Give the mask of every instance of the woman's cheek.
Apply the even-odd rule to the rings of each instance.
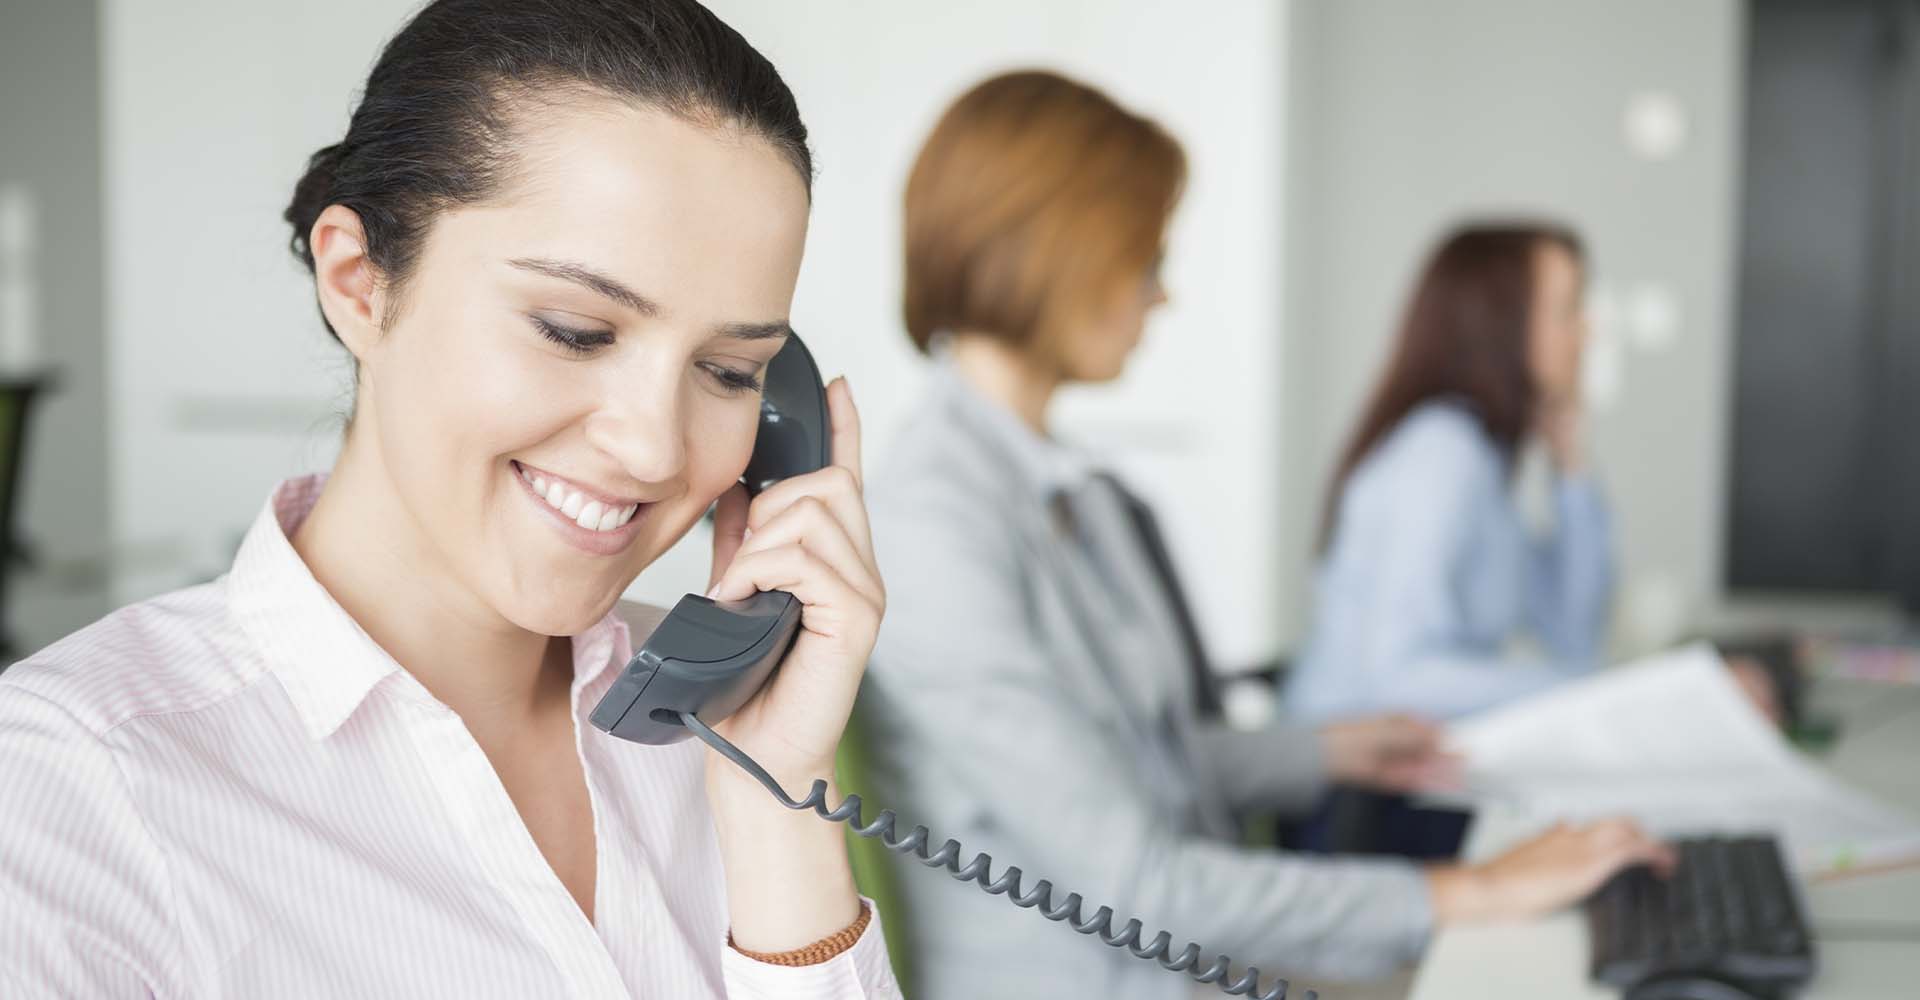
[[[716,399],[691,408],[695,419],[689,433],[688,445],[689,479],[693,493],[708,504],[735,483],[744,472],[751,454],[758,427],[759,405],[755,400],[747,399]]]
[[[436,435],[455,433],[464,441],[485,436],[473,432],[500,422],[509,415],[527,416],[557,396],[558,385],[542,384],[541,374],[523,362],[521,353],[509,350],[510,334],[496,318],[490,325],[470,307],[432,299],[416,303],[402,324],[387,332],[387,375],[383,404],[397,413],[406,410]]]

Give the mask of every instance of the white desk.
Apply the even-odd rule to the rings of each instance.
[[[1808,884],[1805,897],[1816,940],[1820,971],[1801,1000],[1883,1000],[1920,996],[1920,867]],[[1588,953],[1584,920],[1576,909],[1534,923],[1447,929],[1437,935],[1418,971],[1410,1000],[1561,1000],[1617,1000],[1617,993],[1587,981]],[[1850,783],[1920,812],[1920,689],[1837,681],[1815,685],[1811,710],[1841,720],[1840,739],[1821,762]],[[1481,812],[1469,833],[1464,852],[1469,859],[1484,859],[1531,832],[1509,814]]]

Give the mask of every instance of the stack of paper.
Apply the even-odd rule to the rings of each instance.
[[[1462,720],[1450,727],[1450,742],[1465,758],[1465,796],[1545,818],[1581,819],[1629,814],[1655,832],[1668,835],[1768,831],[1780,836],[1798,868],[1806,875],[1920,858],[1920,819],[1848,786],[1798,755],[1749,704],[1714,651],[1704,643],[1610,670]]]

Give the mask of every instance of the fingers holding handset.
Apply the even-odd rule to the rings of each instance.
[[[769,586],[756,586],[749,566],[738,566],[746,556],[792,547],[804,549],[836,573],[857,592],[878,605],[883,598],[863,496],[859,417],[846,379],[837,377],[826,389],[831,429],[831,463],[823,469],[782,480],[764,491],[745,507],[744,520],[727,524],[740,529],[741,541],[725,554],[728,562],[721,564],[721,515],[734,513],[724,496],[716,520],[714,599],[740,599]]]
[[[767,753],[793,756],[790,761],[761,760],[777,773],[828,766],[877,635],[885,597],[874,557],[863,496],[859,417],[845,378],[836,378],[827,388],[832,461],[827,467],[780,481],[744,505],[725,496],[716,512],[715,575],[709,598],[739,601],[758,591],[786,591],[802,604],[800,633],[774,681],[726,724],[729,738]]]

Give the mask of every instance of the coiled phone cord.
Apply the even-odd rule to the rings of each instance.
[[[1170,957],[1171,935],[1163,929],[1143,946],[1139,941],[1143,926],[1137,918],[1130,918],[1117,933],[1110,929],[1114,911],[1103,904],[1089,920],[1081,917],[1082,896],[1070,892],[1058,907],[1051,900],[1053,885],[1043,878],[1024,894],[1020,885],[1022,870],[1009,865],[998,880],[990,875],[991,855],[980,851],[963,867],[958,859],[963,847],[950,838],[936,851],[928,853],[929,829],[918,825],[904,838],[895,835],[896,814],[883,809],[872,824],[862,823],[860,795],[849,793],[836,809],[826,805],[827,781],[816,778],[807,797],[794,800],[762,766],[691,713],[679,712],[680,721],[712,749],[743,769],[790,810],[810,810],[828,821],[844,823],[860,837],[876,839],[893,852],[913,855],[925,866],[944,869],[956,880],[975,883],[988,894],[1004,895],[1019,908],[1037,908],[1049,920],[1066,922],[1078,933],[1096,936],[1111,947],[1126,949],[1137,958],[1156,961],[1165,970],[1187,973],[1196,983],[1217,984],[1229,996],[1252,995],[1257,1000],[1286,1000],[1289,983],[1277,977],[1268,991],[1259,994],[1259,968],[1249,965],[1239,979],[1227,983],[1230,958],[1218,954],[1204,970],[1197,969],[1202,949],[1190,941],[1178,955]],[[1303,1000],[1317,1000],[1317,992],[1308,989]]]

